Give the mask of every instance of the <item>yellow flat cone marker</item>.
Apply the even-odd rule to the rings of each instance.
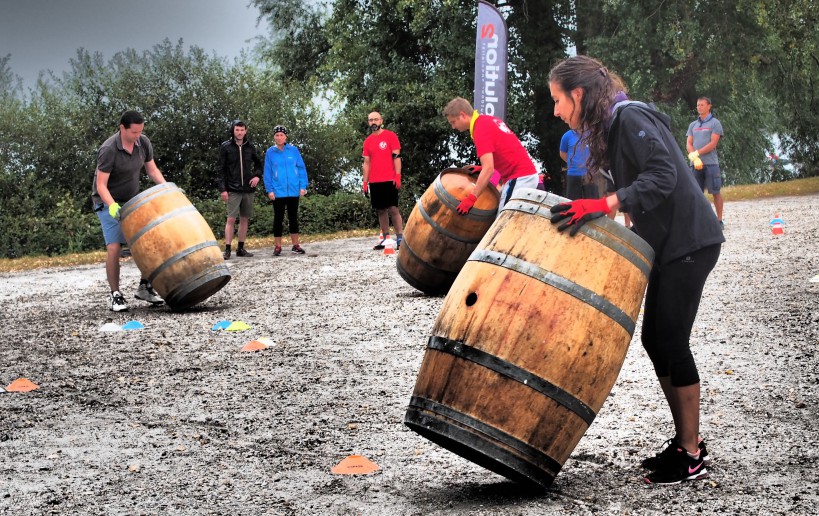
[[[28,392],[39,388],[39,386],[25,378],[20,378],[15,380],[10,384],[6,387],[6,391],[11,392]]]
[[[250,329],[250,326],[246,323],[242,321],[233,321],[226,329],[226,331],[245,331]]]
[[[268,348],[269,346],[259,340],[254,340],[249,342],[242,347],[240,351],[247,351],[245,352],[262,350]]]
[[[379,470],[380,467],[366,458],[360,455],[350,455],[331,469],[331,472],[335,474],[345,474],[349,475],[360,474],[367,474]]]

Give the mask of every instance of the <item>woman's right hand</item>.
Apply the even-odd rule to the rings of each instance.
[[[273,192],[269,192],[268,194],[268,198],[272,201],[276,200],[275,199],[275,193]]]

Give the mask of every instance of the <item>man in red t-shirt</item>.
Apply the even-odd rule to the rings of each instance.
[[[480,115],[465,98],[457,97],[448,103],[443,112],[452,128],[462,132],[469,130],[476,147],[477,154],[482,167],[480,174],[470,194],[460,202],[457,211],[463,215],[467,214],[479,196],[487,186],[495,169],[499,172],[503,183],[498,214],[503,206],[509,199],[516,188],[537,188],[538,178],[536,167],[518,138],[501,119],[488,115]]]
[[[383,128],[383,118],[379,112],[371,112],[368,117],[368,121],[372,134],[366,138],[363,147],[363,192],[370,195],[372,207],[376,210],[382,234],[382,240],[374,247],[375,251],[384,249],[385,243],[389,238],[390,218],[396,231],[396,248],[399,248],[403,238],[402,219],[398,206],[398,191],[401,186],[401,166],[400,143],[396,134]]]

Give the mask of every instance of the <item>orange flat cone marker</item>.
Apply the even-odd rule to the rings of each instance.
[[[395,254],[395,250],[392,246],[388,246],[384,248],[383,254],[386,255],[393,255]]]
[[[268,345],[258,340],[254,340],[249,342],[241,348],[241,351],[256,351],[268,348]]]
[[[39,386],[25,378],[20,378],[15,380],[10,384],[6,387],[6,391],[11,392],[28,392],[39,388]]]
[[[330,470],[333,474],[346,474],[350,475],[357,474],[367,474],[379,470],[380,467],[366,458],[360,455],[350,455]]]

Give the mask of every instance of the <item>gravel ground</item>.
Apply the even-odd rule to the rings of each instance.
[[[547,514],[816,514],[819,497],[819,448],[817,442],[819,371],[819,283],[809,281],[819,274],[817,195],[726,204],[726,241],[720,261],[708,281],[692,339],[703,385],[703,433],[714,461],[710,479],[671,487],[645,486],[639,460],[656,452],[674,430],[637,332],[612,394],[548,491],[535,493],[465,460],[410,431],[403,422],[428,337],[444,298],[425,296],[405,284],[396,272],[395,257],[370,250],[374,237],[306,244],[308,255],[274,257],[271,249],[256,250],[256,257],[228,261],[234,278],[223,290],[192,311],[177,313],[132,301],[130,314],[114,314],[108,310],[103,265],[0,275],[0,387],[24,376],[41,387],[29,393],[0,393],[0,514],[17,514],[536,515]],[[365,456],[382,468],[368,475],[335,475],[329,470],[352,453]],[[123,289],[130,300],[140,275],[129,260],[122,269]],[[133,319],[145,324],[145,330],[100,332],[104,323],[121,325]],[[221,320],[247,322],[251,329],[241,332],[211,331]],[[240,352],[244,343],[269,336],[274,345],[259,352]],[[768,223],[777,211],[786,222],[784,235],[773,236]]]

